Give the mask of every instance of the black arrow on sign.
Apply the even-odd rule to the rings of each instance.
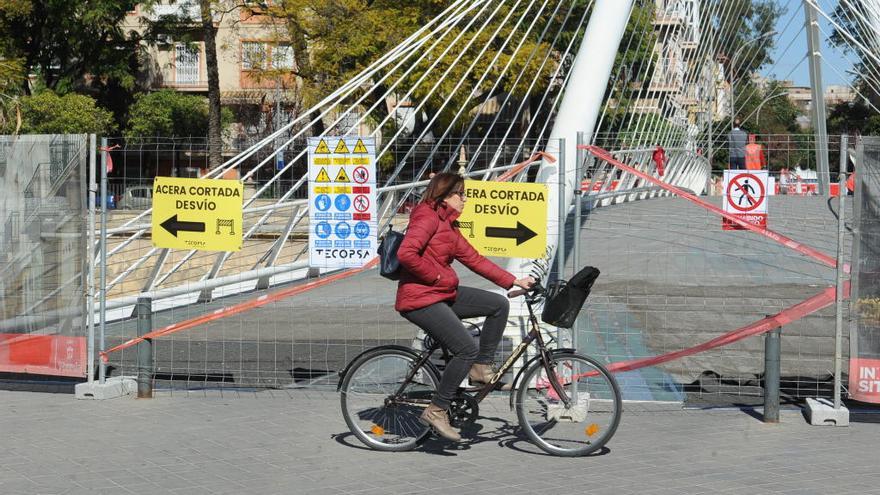
[[[199,222],[177,221],[177,213],[165,221],[160,224],[163,228],[176,237],[179,231],[194,232],[205,232],[205,222]]]
[[[517,246],[537,236],[538,234],[518,221],[516,228],[492,227],[486,227],[485,233],[486,237],[501,238],[517,239]]]

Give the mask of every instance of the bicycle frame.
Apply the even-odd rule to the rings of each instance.
[[[475,399],[479,404],[489,393],[495,389],[497,383],[500,379],[526,351],[531,342],[535,342],[539,353],[539,357],[546,372],[551,386],[559,398],[561,398],[566,407],[571,406],[571,401],[564,392],[564,388],[551,368],[551,353],[547,348],[540,331],[537,318],[534,313],[532,303],[536,300],[527,296],[525,300],[529,314],[529,320],[531,327],[529,332],[488,382],[478,390]],[[416,373],[425,366],[433,352],[441,346],[436,342],[431,347],[423,351],[416,362],[411,368],[405,379],[392,397],[399,397],[405,388],[413,379]],[[415,402],[410,399],[406,402]]]

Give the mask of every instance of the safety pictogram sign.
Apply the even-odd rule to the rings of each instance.
[[[354,147],[353,152],[353,153],[360,154],[365,154],[369,153],[369,152],[362,139],[358,139],[357,142]]]
[[[309,253],[310,266],[329,269],[362,267],[376,256],[378,224],[376,202],[375,144],[373,138],[349,137],[326,137],[309,139],[309,220],[314,227],[309,230]],[[327,142],[336,144],[334,148],[327,147]],[[330,187],[326,182],[334,182]]]
[[[753,171],[745,172],[737,170],[726,170],[724,176],[724,193],[723,210],[728,213],[736,215],[745,221],[760,227],[767,228],[767,203],[769,176],[768,171]],[[724,230],[744,230],[742,227],[726,219],[722,219],[722,226]]]
[[[322,183],[326,183],[331,182],[331,181],[330,177],[325,168],[321,168],[314,180],[314,182]]]
[[[341,183],[346,183],[351,182],[351,181],[344,167],[340,168],[338,172],[334,181],[334,182]]]
[[[366,168],[362,166],[359,166],[354,169],[353,176],[355,182],[359,184],[364,184],[369,180],[370,174]]]
[[[317,145],[315,147],[313,153],[318,154],[330,154],[330,150],[326,143],[322,138]]]
[[[465,181],[466,201],[464,210],[458,221],[460,231],[467,240],[481,253],[488,256],[534,258],[544,256],[546,248],[548,190],[545,184],[475,181]]]
[[[156,177],[153,184],[152,241],[154,246],[162,248],[191,249],[214,251],[239,251],[242,246],[242,212],[243,186],[241,182],[232,180]]]

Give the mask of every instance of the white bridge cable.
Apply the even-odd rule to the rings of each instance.
[[[460,149],[479,121],[480,117],[492,99],[496,97],[498,88],[504,80],[509,70],[520,51],[536,25],[549,0],[545,0],[539,11],[539,15],[534,16],[524,35],[521,39],[516,47],[513,51],[513,56],[509,57],[507,62],[492,86],[486,93],[486,95],[481,104],[476,108],[474,117],[471,120],[467,127],[462,133],[454,149]],[[446,165],[443,166],[444,171],[450,168],[454,160],[451,156]],[[555,17],[562,3],[563,2],[559,2],[550,18]],[[546,31],[550,24],[549,20],[539,38],[542,40]],[[531,59],[531,54],[524,64],[524,68],[528,66]],[[478,155],[480,147],[474,154]],[[526,70],[522,68],[521,73]],[[531,50],[534,54],[535,49]],[[467,167],[470,168],[470,162]]]
[[[845,5],[850,8],[841,8],[841,13],[849,23],[854,24],[859,30],[861,35],[870,37],[875,49],[880,49],[880,36],[869,20],[865,19],[861,12],[847,0],[841,0],[841,7]],[[865,74],[861,74],[861,78],[868,84],[874,92],[880,94],[877,88],[880,87],[880,66],[871,58],[864,55],[860,49],[850,44],[846,44],[848,48],[859,57],[863,67],[868,72]],[[859,5],[863,8],[872,9],[872,13],[880,18],[880,12],[873,12],[874,8],[868,1]],[[857,36],[847,30],[846,35],[854,40]],[[856,15],[857,19],[853,19],[851,14]],[[840,27],[837,32],[841,32]]]
[[[565,92],[570,87],[568,86],[572,73],[570,70],[566,72],[562,82],[546,114],[543,125],[536,138],[536,142],[541,143],[544,139],[544,135],[551,123],[561,100]],[[580,39],[586,27],[587,14],[590,9],[586,9],[581,17],[576,32],[580,35],[572,37],[569,42],[551,79],[556,80],[565,65],[560,62],[567,59],[572,54],[576,39]],[[538,105],[534,118],[530,120],[529,124],[524,132],[524,136],[528,136],[534,124],[537,122],[540,115],[540,110],[544,105],[553,88],[552,84],[546,88]],[[525,140],[521,140],[515,153],[519,153],[525,144]]]
[[[519,122],[525,107],[529,100],[528,98],[523,98],[513,115],[508,126],[503,135],[501,142],[489,163],[490,167],[494,166],[500,158],[500,154],[504,146],[511,134],[513,129]],[[567,13],[556,34],[535,75],[532,79],[525,93],[530,94],[538,80],[538,76],[542,73],[550,57],[553,53],[553,49],[571,17],[572,9],[570,8]],[[574,43],[569,43],[567,50],[560,58],[553,79],[558,75],[559,71],[564,65],[564,61]],[[499,110],[490,129],[491,130],[494,126],[506,105],[510,99],[511,94],[508,94]],[[516,153],[519,153],[528,135],[528,130],[522,134],[522,139]],[[584,14],[580,19],[580,23],[576,31],[579,32],[586,18],[586,14],[589,9],[585,9]],[[539,115],[542,106],[546,98],[542,98],[541,103],[535,111],[535,118]],[[545,95],[554,88],[549,84],[545,91]],[[555,105],[550,110],[550,116],[552,116],[552,109]],[[536,121],[533,117],[532,122]],[[564,93],[561,90],[559,94]],[[572,41],[577,38],[573,37]]]
[[[424,72],[414,84],[397,102],[397,109],[401,102],[409,99],[415,89],[431,75],[432,71],[442,62],[462,37],[468,33],[468,29],[477,21],[485,8],[484,6],[477,15],[473,16],[465,27],[432,63]],[[418,114],[452,69],[454,65],[450,64],[437,81],[419,103],[412,110],[413,114],[417,119]],[[460,53],[466,53],[486,27],[490,24],[502,6],[506,4],[506,0],[502,0],[496,7],[492,14],[487,17],[477,32],[472,34],[472,36]],[[381,151],[377,152],[376,161],[380,160],[403,131],[404,127],[400,126]],[[386,185],[392,184],[405,165],[405,161],[401,161],[386,180]],[[392,112],[377,124],[377,130],[383,128],[392,114]]]
[[[434,114],[425,125],[416,139],[416,143],[421,142],[432,129],[433,125],[452,100],[458,90],[474,69],[491,45],[491,41],[497,37],[506,21],[511,17],[520,3],[519,1],[511,8],[504,20],[500,23],[487,42],[477,54],[438,108],[434,110]],[[487,66],[484,73],[471,91],[465,103],[471,99],[478,91],[480,85],[491,72],[500,55],[514,35],[515,31],[511,30],[501,49]],[[424,173],[432,158],[449,133],[449,129],[454,125],[462,110],[460,110],[432,149],[420,172],[416,175],[416,179]],[[417,148],[413,146],[406,152],[397,165],[394,172],[385,180],[388,185],[393,182]],[[444,74],[413,112],[418,113],[422,106],[440,85],[453,68],[451,63]],[[466,54],[490,20],[495,17],[496,10],[487,22],[468,42],[464,49],[459,53]],[[402,130],[402,126],[377,158],[389,149],[393,140],[397,138]],[[528,9],[524,9],[520,17],[521,21],[517,23],[517,28],[535,3],[531,2]],[[462,108],[467,106],[463,103]],[[503,5],[499,4],[499,8]]]
[[[503,100],[498,106],[492,121],[486,129],[480,142],[472,153],[472,155],[466,167],[468,171],[472,170],[476,162],[476,160],[502,116],[505,110],[512,99],[514,91],[518,88],[529,65],[537,54],[540,44],[536,43],[525,62],[523,67],[517,75],[512,84],[509,91],[507,91]],[[552,25],[548,22],[544,27],[539,39],[543,40]],[[564,29],[564,25],[569,17],[573,7],[572,2],[565,19],[560,27],[560,31]],[[554,11],[553,18],[557,15],[561,2]],[[476,125],[476,119],[478,116],[474,119],[473,125]],[[502,143],[506,140],[502,139]]]

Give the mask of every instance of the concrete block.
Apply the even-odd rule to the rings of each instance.
[[[122,377],[113,377],[106,379],[104,385],[97,381],[91,382],[80,383],[75,386],[75,399],[85,399],[102,400],[118,398],[128,395],[135,396],[137,391],[137,381],[132,377],[120,376]]]
[[[810,424],[820,426],[824,425],[839,426],[849,426],[849,411],[845,406],[841,405],[840,409],[834,409],[833,401],[822,398],[807,398],[806,416]]]

